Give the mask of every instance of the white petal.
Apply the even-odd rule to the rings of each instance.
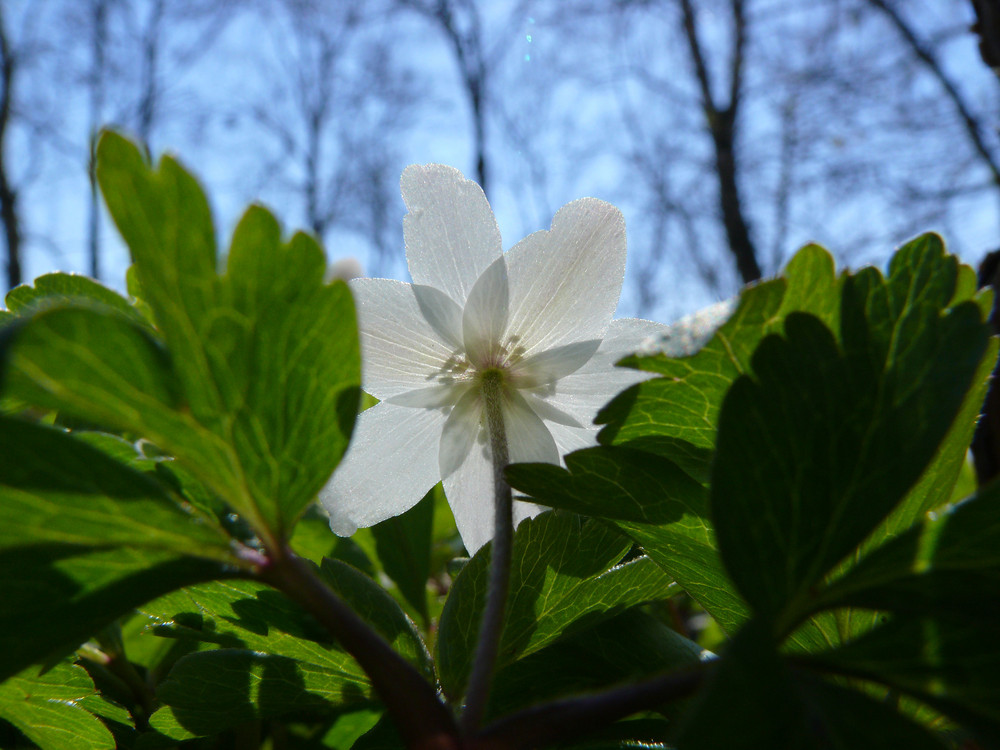
[[[525,400],[517,391],[508,394],[504,400],[503,411],[510,463],[533,462],[559,463],[559,452],[551,433],[540,417],[534,412]]]
[[[476,282],[469,294],[463,313],[462,324],[465,350],[470,362],[481,368],[498,365],[502,338],[507,326],[509,298],[507,270],[504,258],[500,257],[487,268]]]
[[[462,540],[470,555],[474,554],[493,537],[495,516],[493,504],[494,500],[493,470],[488,447],[477,443],[468,455],[459,470],[443,479],[444,488]],[[515,527],[524,519],[533,517],[549,508],[529,502],[515,500],[512,509],[513,522]]]
[[[523,520],[534,517],[545,511],[551,510],[551,508],[524,501],[515,500],[512,509],[513,522],[515,529]]]
[[[550,424],[549,428],[557,445],[561,457],[574,451],[592,447],[597,445],[597,436],[600,430],[596,427],[584,428],[575,428],[559,424]]]
[[[405,511],[417,503],[440,479],[438,468],[438,445],[445,418],[440,411],[396,406],[382,402],[364,411],[359,416],[349,448],[338,469],[319,495],[320,501],[330,514],[331,527],[335,533],[346,536],[352,533],[359,527],[367,527]]]
[[[607,335],[595,355],[577,371],[559,380],[546,388],[535,389],[532,393],[542,398],[553,407],[574,417],[584,425],[591,425],[598,411],[616,395],[627,388],[655,375],[629,368],[615,367],[615,363],[624,357],[642,349],[651,340],[655,340],[667,330],[667,326],[649,321],[634,319],[620,319],[611,322]]]
[[[624,277],[626,246],[624,220],[616,207],[597,199],[585,198],[566,204],[554,217],[551,230],[534,233],[517,244],[506,254],[511,294],[509,335],[518,337],[515,343],[529,354],[582,340],[602,338],[617,305]]]
[[[731,316],[738,306],[739,295],[716,303],[684,317],[669,326],[659,334],[658,340],[651,343],[650,350],[663,352],[671,357],[677,358],[690,356],[698,352],[712,337],[715,333]]]
[[[440,441],[439,458],[440,476],[445,479],[459,469],[473,447],[478,444],[482,446],[486,443],[485,432],[482,425],[482,406],[480,393],[478,389],[467,391],[450,412],[444,426]]]
[[[494,497],[493,470],[490,447],[487,440],[480,438],[469,442],[470,449],[458,469],[443,478],[444,488],[464,544],[471,554],[492,538],[494,526]],[[503,410],[511,462],[535,461],[559,464],[559,453],[554,440],[548,429],[516,391],[505,400]],[[514,510],[515,523],[535,515],[545,509],[530,503],[516,502]]]
[[[577,428],[586,427],[576,417],[560,409],[548,401],[546,397],[551,397],[551,391],[547,388],[536,391],[520,390],[521,394],[534,412],[545,422],[551,422]]]
[[[468,388],[462,385],[442,384],[417,389],[398,394],[384,400],[385,403],[408,407],[421,408],[449,408],[455,404]]]
[[[465,546],[471,555],[492,538],[494,526],[494,499],[493,470],[488,442],[477,443],[472,446],[460,468],[442,479],[446,496],[453,513],[459,533]]]
[[[615,367],[616,363],[624,357],[639,352],[648,351],[657,344],[659,340],[670,332],[671,327],[660,323],[641,319],[628,318],[612,320],[596,354],[581,368],[580,372],[596,372],[608,368],[615,370],[630,369]]]
[[[364,278],[353,280],[350,284],[357,305],[362,353],[362,381],[364,389],[378,398],[383,399],[409,391],[437,384],[455,354],[455,348],[433,329],[422,312],[412,285],[393,280]],[[449,314],[442,311],[442,318]]]
[[[448,344],[456,350],[462,348],[462,308],[450,297],[436,288],[424,285],[414,284],[412,288],[420,311],[426,321],[434,331]]]
[[[414,282],[440,289],[460,305],[464,303],[474,284],[481,274],[502,252],[500,233],[491,209],[481,188],[452,167],[432,165],[411,165],[404,170],[401,180],[401,192],[408,211],[403,222],[407,261]]]
[[[551,383],[576,371],[589,361],[599,348],[602,342],[598,339],[578,342],[541,351],[516,362],[511,368],[512,373],[516,379],[517,386],[523,388],[532,388]]]

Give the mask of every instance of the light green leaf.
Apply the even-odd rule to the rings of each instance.
[[[135,281],[154,316],[161,341],[148,338],[142,325],[109,310],[55,310],[41,313],[5,331],[15,393],[29,401],[146,438],[171,455],[251,523],[269,547],[288,537],[296,520],[329,477],[345,449],[357,410],[360,370],[356,320],[351,296],[344,283],[324,284],[324,253],[313,240],[299,233],[285,244],[276,220],[261,207],[250,208],[235,230],[225,275],[217,275],[214,233],[207,203],[195,180],[168,156],[152,171],[134,144],[107,132],[98,145],[98,176],[109,208],[133,255]]]
[[[385,713],[381,711],[368,709],[341,714],[333,723],[324,735],[322,741],[323,746],[336,750],[343,748],[351,748],[358,739],[372,729]]]
[[[5,303],[10,311],[22,316],[41,306],[64,306],[70,303],[91,305],[99,309],[108,309],[120,314],[124,319],[141,326],[148,327],[148,323],[138,311],[124,298],[117,293],[88,277],[75,274],[57,272],[43,275],[35,279],[32,285],[20,285],[7,292]]]
[[[241,563],[230,551],[229,538],[209,521],[185,510],[150,479],[56,429],[0,418],[0,602],[0,680],[59,649],[69,650],[129,609],[173,588],[232,573]]]
[[[537,651],[565,636],[593,626],[637,604],[670,596],[675,590],[669,578],[645,556],[618,565],[631,546],[629,540],[599,521],[585,521],[574,515],[554,511],[523,522],[515,532],[510,592],[497,662],[498,668]],[[486,546],[465,566],[451,590],[441,618],[437,647],[437,660],[442,685],[447,695],[460,696],[464,690],[486,595],[490,545]]]
[[[42,750],[112,750],[116,746],[113,736],[103,723],[81,705],[82,700],[97,695],[92,680],[83,668],[63,662],[46,671],[32,667],[0,683],[0,717],[14,725]]]

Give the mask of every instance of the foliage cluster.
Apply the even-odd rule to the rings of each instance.
[[[303,233],[283,241],[277,221],[260,207],[250,207],[236,229],[221,274],[208,203],[194,179],[169,157],[153,169],[127,139],[106,133],[100,142],[98,174],[106,202],[132,253],[128,300],[85,278],[54,273],[10,292],[0,325],[3,412],[0,421],[0,735],[4,747],[153,749],[162,747],[379,748],[677,747],[684,748],[845,748],[1000,746],[1000,499],[994,486],[966,495],[965,456],[998,350],[986,321],[992,300],[933,235],[922,236],[897,251],[888,269],[836,274],[830,254],[815,245],[798,252],[781,277],[745,288],[733,313],[696,354],[640,353],[622,363],[656,375],[619,395],[600,413],[601,445],[567,455],[565,467],[523,463],[507,468],[508,481],[521,494],[555,510],[521,524],[515,533],[510,597],[484,724],[457,728],[487,587],[490,545],[465,562],[439,487],[407,514],[338,540],[310,503],[344,454],[361,397],[359,351],[353,301],[345,283],[325,284],[323,251]]]

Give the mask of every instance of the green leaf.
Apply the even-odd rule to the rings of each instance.
[[[159,689],[158,697],[167,705],[154,714],[150,723],[155,730],[176,739],[215,734],[227,728],[257,719],[265,719],[292,713],[335,714],[346,706],[361,707],[372,703],[367,682],[349,683],[340,677],[334,680],[325,668],[279,655],[225,648],[195,653],[182,658]]]
[[[940,711],[980,736],[986,746],[996,746],[1000,741],[1000,651],[996,644],[997,621],[995,617],[980,621],[964,616],[942,615],[935,617],[897,617],[838,649],[806,657],[806,663],[842,675],[871,680],[913,697]]]
[[[225,581],[196,586],[170,594],[144,607],[158,635],[216,645],[221,649],[205,650],[183,657],[172,670],[159,696],[168,705],[157,713],[153,725],[158,731],[175,739],[212,734],[248,720],[278,716],[301,709],[329,717],[348,708],[373,705],[376,700],[366,674],[309,615],[278,592],[256,581]],[[381,587],[358,571],[338,561],[325,560],[322,569],[323,580],[402,656],[417,665],[432,682],[434,677],[427,650],[413,626],[394,601]],[[201,694],[209,689],[196,684],[209,679],[211,696]]]
[[[813,316],[796,312],[785,319],[785,335],[765,338],[752,357],[754,377],[740,376],[727,394],[720,417],[711,493],[712,515],[726,569],[755,610],[793,625],[807,609],[812,588],[884,520],[920,477],[953,422],[987,351],[988,329],[975,302],[945,310],[954,293],[957,261],[944,255],[939,243],[917,241],[903,248],[893,259],[889,281],[872,268],[844,280],[840,346],[831,331]]]
[[[371,530],[374,537],[377,555],[383,570],[399,588],[400,592],[424,623],[428,623],[427,594],[427,582],[430,574],[433,524],[435,500],[434,493],[440,491],[435,487],[416,505],[406,512],[375,525]]]
[[[322,746],[338,750],[342,748],[351,748],[358,739],[372,729],[385,712],[377,710],[359,710],[340,715],[333,723],[324,735],[322,741]]]
[[[837,750],[880,750],[887,747],[912,748],[920,750],[943,750],[943,745],[932,735],[884,703],[878,703],[857,691],[822,681],[800,670],[794,670],[778,653],[767,622],[752,622],[738,634],[724,654],[682,724],[675,744],[681,750],[703,750],[709,748],[791,750],[822,748]]]
[[[116,747],[113,736],[100,720],[81,706],[82,700],[97,695],[92,680],[83,668],[67,663],[60,663],[47,671],[32,667],[0,683],[0,717],[14,725],[42,750],[110,750]]]
[[[596,421],[607,425],[600,435],[600,442],[646,450],[669,458],[699,481],[706,482],[714,444],[718,414],[724,395],[733,381],[749,368],[750,357],[762,337],[779,329],[785,317],[792,311],[810,311],[830,323],[839,298],[832,257],[819,246],[808,246],[797,253],[785,270],[784,277],[750,287],[742,292],[737,309],[699,352],[689,357],[675,358],[677,349],[670,340],[665,342],[665,353],[627,357],[621,364],[661,375],[624,391],[599,413]]]
[[[153,727],[174,739],[212,734],[252,718],[280,715],[298,692],[319,693],[305,698],[308,708],[322,708],[322,713],[334,714],[340,705],[371,702],[371,688],[363,671],[310,616],[278,592],[256,581],[218,581],[173,592],[141,608],[152,620],[156,635],[222,647],[186,655],[174,666],[158,694],[166,705],[154,715]],[[273,680],[263,694],[252,688],[259,680]],[[211,693],[195,700],[192,694]]]
[[[916,615],[961,614],[981,622],[987,618],[1000,624],[1000,600],[987,593],[1000,590],[1000,486],[993,484],[983,489],[978,495],[947,510],[932,515],[880,547],[818,595],[814,605],[817,609],[850,606]]]
[[[98,145],[98,176],[110,211],[133,255],[135,280],[154,316],[162,342],[143,337],[143,327],[118,315],[63,309],[57,319],[42,313],[16,329],[7,348],[14,376],[34,402],[147,438],[178,460],[250,522],[269,546],[288,537],[296,520],[329,477],[345,449],[357,410],[360,369],[356,320],[351,296],[344,283],[324,284],[324,253],[313,240],[300,233],[284,244],[277,221],[261,207],[249,208],[234,232],[225,275],[217,275],[214,233],[207,203],[195,180],[168,156],[152,171],[136,147],[120,136],[106,132]]]
[[[185,510],[148,477],[124,466],[95,449],[58,430],[0,417],[0,602],[0,680],[59,649],[71,649],[93,633],[133,607],[171,589],[202,580],[228,575],[241,563],[231,552],[228,537],[210,522]]]
[[[567,469],[547,464],[519,464],[508,467],[507,474],[512,486],[528,494],[534,502],[615,521],[618,528],[643,547],[647,554],[713,615],[726,632],[733,632],[748,616],[748,608],[725,573],[708,519],[707,490],[667,458],[647,452],[612,446],[580,450],[565,456]]]
[[[433,665],[425,644],[413,624],[390,595],[373,580],[358,570],[339,560],[325,559],[320,570],[323,580],[371,627],[377,632],[401,655],[423,672],[430,682],[434,682]]]
[[[704,517],[707,513],[707,490],[668,459],[647,452],[615,447],[598,446],[573,452],[566,456],[566,468],[546,463],[515,464],[507,468],[506,475],[513,487],[524,492],[537,502],[582,514],[611,520],[653,525],[665,525],[687,516]]]
[[[866,539],[864,543],[831,574],[830,578],[838,578],[873,551],[913,526],[929,511],[940,507],[953,499],[958,500],[975,490],[975,478],[973,469],[966,459],[973,432],[985,397],[997,351],[997,338],[991,338],[987,351],[973,380],[974,386],[967,393],[954,423],[921,478],[894,510]],[[875,626],[880,614],[870,609],[846,608],[814,617],[814,625],[823,631],[823,640],[828,644],[848,641]],[[964,471],[964,490],[958,485]]]
[[[101,309],[107,309],[115,312],[131,322],[148,328],[148,323],[138,311],[124,298],[116,292],[85,276],[60,272],[43,275],[35,279],[32,285],[20,285],[7,292],[5,303],[11,312],[23,316],[42,306],[64,306],[70,303],[88,305]]]
[[[685,589],[713,618],[727,635],[733,633],[749,618],[750,610],[746,602],[738,592],[727,572],[717,549],[713,530],[707,519],[689,515],[673,523],[660,526],[620,522],[616,526],[644,549],[647,555]]]
[[[496,717],[543,702],[597,690],[630,680],[635,680],[698,663],[709,656],[702,648],[638,608],[633,608],[591,628],[561,639],[506,666],[497,673],[489,698],[488,717]]]
[[[674,593],[670,579],[649,559],[641,556],[617,566],[631,546],[627,539],[602,522],[584,521],[572,514],[552,512],[522,522],[515,532],[509,597],[497,662],[498,669],[570,634],[593,626],[637,604],[666,597]],[[461,696],[464,690],[486,595],[490,548],[488,544],[464,567],[451,590],[441,618],[437,647],[437,662],[444,692],[452,696]]]

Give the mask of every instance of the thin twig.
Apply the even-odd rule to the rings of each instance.
[[[513,534],[512,511],[512,491],[504,475],[504,469],[509,462],[509,452],[502,411],[502,380],[500,374],[488,374],[483,379],[483,391],[493,466],[495,519],[491,553],[491,572],[488,592],[466,696],[466,704],[462,719],[462,728],[470,733],[478,729],[486,708],[500,643],[509,584]]]
[[[456,725],[448,708],[439,700],[433,687],[379,635],[374,631],[325,584],[308,564],[286,547],[271,557],[270,564],[260,571],[260,578],[300,604],[333,634],[342,647],[356,660],[369,677],[375,690],[385,705],[407,747],[423,750],[458,750],[461,746]]]

